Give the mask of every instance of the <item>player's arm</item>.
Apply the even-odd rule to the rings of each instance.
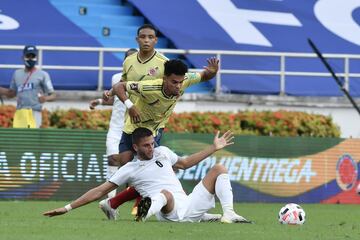
[[[214,138],[213,144],[203,149],[203,150],[193,154],[187,157],[180,159],[175,163],[173,167],[179,169],[186,169],[191,167],[197,164],[211,155],[217,151],[222,149],[229,145],[231,145],[235,143],[232,141],[234,137],[231,131],[230,130],[226,132],[220,137],[219,136],[219,130],[216,134]]]
[[[91,101],[89,105],[90,109],[94,109],[96,106],[101,105],[108,105],[112,106],[114,102],[113,87],[110,90],[106,91],[104,91],[102,98],[103,99],[95,99]],[[117,73],[112,76],[112,86],[116,85],[116,83],[122,82],[126,82],[126,78],[123,77],[127,75],[123,73]]]
[[[43,213],[44,216],[48,216],[51,217],[64,214],[73,209],[78,208],[94,201],[104,196],[108,193],[117,188],[118,186],[114,183],[110,182],[106,182],[90,190],[74,201],[72,203],[60,208],[54,209]]]
[[[10,88],[6,88],[0,87],[0,96],[6,96],[8,98],[12,98],[16,96],[16,94],[15,90],[14,90]]]
[[[213,78],[217,74],[219,67],[219,59],[215,58],[217,57],[213,57],[208,59],[207,60],[208,65],[204,67],[204,69],[201,73],[200,71],[201,81],[207,81]]]
[[[89,107],[92,111],[93,110],[97,107],[95,106],[101,105],[112,106],[114,102],[114,97],[110,97],[110,98],[106,100],[106,101],[101,98],[91,100],[89,103]]]
[[[126,93],[128,92],[128,89],[130,89],[130,93],[138,95],[140,87],[139,86],[140,84],[136,82],[119,82],[113,86],[113,90],[111,93],[112,95],[116,95],[124,104],[127,107],[129,116],[130,116],[133,123],[137,123],[141,121],[140,112],[128,97]]]
[[[129,165],[125,165],[117,171],[110,179],[110,180],[90,190],[74,201],[64,207],[59,208],[48,211],[43,213],[43,215],[51,217],[64,214],[73,209],[78,208],[94,201],[104,196],[111,191],[115,189],[119,186],[130,181],[130,179],[133,173],[133,168]]]

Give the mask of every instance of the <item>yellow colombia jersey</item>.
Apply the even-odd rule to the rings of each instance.
[[[131,123],[130,117],[127,113],[125,123],[124,129],[123,131],[130,135],[135,129],[139,127],[143,127],[147,128],[151,130],[155,136],[160,128],[164,128],[177,102],[181,95],[183,95],[185,89],[192,85],[200,82],[201,78],[200,73],[186,73],[179,96],[174,96],[170,97],[165,95],[162,88],[163,84],[163,79],[159,79],[147,81],[135,82],[127,82],[126,86],[127,92],[133,94],[138,97],[135,105],[140,112],[141,116],[141,122],[135,124]]]
[[[163,77],[164,69],[164,63],[169,60],[162,54],[155,51],[152,57],[142,62],[139,58],[138,54],[133,54],[126,58],[123,64],[123,68],[122,81],[133,81],[152,80],[159,79]],[[130,95],[130,99],[134,102],[136,101],[135,97]]]

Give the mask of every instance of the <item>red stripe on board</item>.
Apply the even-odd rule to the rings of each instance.
[[[354,204],[360,204],[360,196],[358,193],[357,195],[356,189],[358,185],[359,183],[360,185],[360,181],[358,181],[352,189],[348,191],[343,191],[336,195],[329,198],[325,200],[321,201],[321,203],[329,203],[333,204],[335,203]]]
[[[46,186],[42,188],[38,191],[32,193],[28,198],[46,199],[50,198],[60,187],[61,187],[62,183],[58,181],[57,182],[53,182],[49,185]]]

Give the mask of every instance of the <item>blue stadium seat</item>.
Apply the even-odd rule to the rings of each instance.
[[[128,26],[138,26],[143,24],[145,20],[141,17],[131,16],[88,16],[72,15],[68,15],[68,18],[78,25],[81,26],[92,26],[107,27]]]
[[[80,15],[80,8],[86,7],[86,15],[89,16],[93,16],[112,15],[116,16],[123,15],[131,15],[133,11],[134,10],[130,7],[125,6],[109,5],[94,4],[82,3],[77,2],[75,3],[60,3],[56,5],[57,9],[62,10],[60,11],[70,15]]]
[[[68,3],[83,2],[91,4],[104,4],[115,5],[119,5],[121,2],[121,0],[80,0],[76,1],[72,0],[51,0],[49,1],[56,4],[59,3]]]
[[[98,42],[105,47],[137,48],[137,44],[135,38],[138,27],[144,23],[144,18],[132,15],[133,11],[133,7],[128,4],[126,5],[120,5],[121,1],[105,0],[104,1],[98,0],[89,0],[91,1],[80,0],[75,2],[68,0],[60,1],[62,0],[51,0],[51,2],[59,11],[87,33],[97,39]],[[168,48],[168,40],[160,37],[157,46],[159,48]],[[80,7],[86,7],[86,13],[80,11]],[[122,54],[114,54],[118,57]]]
[[[137,33],[138,26],[121,26],[119,27],[111,27],[110,32],[110,36],[112,37],[131,36],[132,36],[133,40],[134,40]],[[102,37],[103,35],[103,28],[98,26],[88,26],[84,28],[83,28],[87,33],[95,37]]]

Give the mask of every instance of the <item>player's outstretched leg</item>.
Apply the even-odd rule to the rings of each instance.
[[[135,199],[141,195],[136,191],[134,187],[128,187],[119,193],[114,197],[110,199],[110,203],[112,208],[115,209],[117,208],[124,203]]]
[[[243,217],[235,213],[233,206],[233,194],[231,185],[228,173],[226,168],[223,165],[217,164],[211,168],[205,177],[202,181],[204,185],[211,194],[216,194],[221,204],[223,211],[223,215],[221,218],[221,222],[226,223],[252,223]]]
[[[214,214],[206,213],[201,217],[200,222],[217,222],[221,220],[222,215],[220,214]]]

